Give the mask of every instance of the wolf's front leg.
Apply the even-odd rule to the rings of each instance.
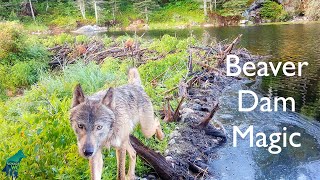
[[[99,149],[95,154],[94,156],[89,159],[90,168],[91,172],[91,179],[94,180],[101,180],[103,165],[103,161],[101,149]]]
[[[117,180],[125,180],[125,167],[126,151],[126,147],[121,147],[118,149],[116,149],[117,165]]]

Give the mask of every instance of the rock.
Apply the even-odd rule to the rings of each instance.
[[[168,149],[166,150],[165,150],[164,154],[167,155],[168,155],[169,151],[169,149]]]
[[[180,134],[179,132],[175,130],[175,131],[172,132],[169,137],[170,137],[171,140],[173,138],[181,135]]]
[[[168,145],[172,145],[175,144],[175,139],[171,139],[168,143]]]
[[[98,32],[102,32],[107,31],[107,28],[103,27],[100,27],[96,25],[92,26],[91,25],[87,25],[87,26],[80,27],[80,28],[74,31],[71,32],[82,34],[94,33]]]
[[[156,180],[156,177],[155,176],[150,174],[150,175],[147,176],[147,179],[150,180]]]
[[[192,113],[194,113],[194,110],[193,110],[189,108],[183,108],[180,112],[182,115],[187,116]]]
[[[201,101],[199,99],[195,99],[194,102],[198,104],[201,104]]]
[[[250,21],[247,20],[240,20],[240,24],[246,24]]]
[[[203,24],[203,27],[214,27],[214,24],[213,24],[205,23],[207,24]]]
[[[202,109],[201,105],[197,104],[193,104],[192,107],[193,110],[201,111],[201,107]]]

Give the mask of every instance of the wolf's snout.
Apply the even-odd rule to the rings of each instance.
[[[83,148],[83,152],[86,157],[89,157],[93,155],[94,149],[91,145],[87,145]]]

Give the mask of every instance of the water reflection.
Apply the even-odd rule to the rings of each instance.
[[[146,32],[137,32],[138,36],[144,34],[144,37],[151,38],[159,38],[165,34],[169,34],[180,38],[184,38],[193,35],[203,42],[204,45],[230,38],[230,40],[234,38],[239,34],[243,34],[240,46],[246,48],[255,54],[266,55],[273,55],[268,61],[277,62],[282,62],[289,61],[296,62],[300,61],[301,62],[305,61],[309,62],[309,66],[303,70],[303,76],[299,77],[286,77],[282,75],[275,77],[267,77],[263,79],[261,88],[263,92],[268,93],[268,89],[272,89],[272,95],[286,97],[294,97],[296,101],[296,109],[304,114],[316,119],[320,121],[320,56],[320,24],[301,24],[299,25],[273,25],[263,26],[241,27],[227,27],[194,29],[172,30],[154,30]],[[134,34],[134,32],[115,32],[107,34],[117,36],[127,34]]]
[[[258,108],[251,112],[238,112],[238,90],[243,88],[248,89],[240,85],[234,85],[225,91],[219,100],[221,108],[213,118],[220,121],[225,125],[228,136],[228,142],[225,146],[218,148],[215,152],[215,157],[211,161],[209,171],[215,175],[212,179],[276,179],[284,179],[288,180],[297,179],[319,179],[320,175],[320,123],[311,120],[307,121],[304,117],[296,113],[290,112],[261,112]],[[297,148],[290,146],[288,141],[288,147],[282,149],[281,153],[276,155],[271,154],[266,148],[249,147],[249,138],[243,139],[238,136],[238,147],[234,148],[232,145],[232,126],[238,126],[243,133],[250,125],[254,125],[254,135],[258,132],[264,132],[268,137],[271,133],[278,132],[284,133],[283,127],[287,127],[286,133],[288,138],[294,132],[301,132],[301,136],[294,139],[295,143],[301,143],[301,147]],[[253,98],[245,98],[243,104],[246,106],[253,103]],[[276,144],[281,146],[284,143],[281,141]]]

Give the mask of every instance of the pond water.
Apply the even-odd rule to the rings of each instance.
[[[297,113],[291,112],[260,112],[259,107],[255,110],[250,112],[238,112],[238,90],[249,88],[243,84],[235,84],[227,89],[219,99],[220,105],[220,110],[215,114],[214,119],[218,120],[224,124],[228,137],[227,143],[223,146],[216,148],[214,154],[214,158],[211,159],[209,171],[215,176],[210,179],[229,180],[229,179],[236,180],[268,179],[299,180],[320,180],[320,123],[316,121],[308,120]],[[245,132],[250,125],[253,125],[254,138],[256,133],[261,132],[265,133],[267,138],[272,133],[278,132],[282,133],[286,132],[288,138],[293,132],[301,133],[301,136],[293,138],[295,143],[301,143],[301,147],[293,147],[287,142],[288,146],[282,149],[280,153],[275,155],[271,154],[267,148],[259,148],[255,146],[255,139],[254,142],[254,147],[250,147],[249,135],[243,140],[238,134],[237,143],[237,147],[233,147],[233,126],[238,126],[241,132]],[[253,98],[249,95],[248,98],[244,98],[243,105],[246,107],[253,104]],[[283,140],[276,144],[282,147]],[[288,129],[286,131],[282,130],[284,126]],[[256,92],[261,97],[263,95]],[[268,139],[267,143],[271,143]]]
[[[205,45],[215,41],[220,41],[229,38],[230,41],[239,34],[243,34],[241,41],[240,46],[246,48],[255,54],[264,55],[273,55],[266,60],[274,62],[284,62],[288,61],[297,62],[309,61],[309,66],[304,69],[301,77],[286,77],[280,74],[276,77],[263,77],[260,82],[251,87],[260,97],[265,96],[270,96],[293,97],[296,102],[296,108],[297,112],[274,112],[264,113],[257,110],[250,112],[238,112],[238,89],[249,89],[245,84],[236,84],[226,90],[222,95],[220,99],[220,110],[215,114],[214,119],[218,120],[224,124],[228,137],[227,143],[219,148],[215,149],[214,156],[210,161],[210,167],[208,170],[215,176],[210,179],[234,180],[269,179],[285,179],[289,180],[300,179],[298,180],[320,179],[320,122],[320,71],[320,24],[301,24],[297,25],[277,25],[242,27],[230,27],[195,29],[173,30],[162,30],[143,32],[137,32],[138,36],[144,34],[145,37],[154,38],[158,38],[165,34],[169,34],[180,38],[184,38],[194,34]],[[290,146],[283,148],[281,153],[276,155],[270,154],[266,148],[249,147],[249,137],[243,139],[238,136],[238,147],[233,147],[232,126],[238,126],[243,133],[250,125],[254,125],[254,135],[258,132],[264,132],[268,138],[270,134],[276,132],[283,132],[283,127],[287,127],[287,131],[288,136],[294,132],[301,133],[301,137],[297,137],[296,141],[301,143],[301,147],[295,148]],[[116,36],[127,34],[133,34],[133,32],[114,32],[108,34]],[[253,98],[246,98],[243,103],[249,105],[253,103]]]
[[[267,77],[263,78],[259,89],[262,93],[274,96],[289,97],[293,97],[296,102],[296,111],[300,112],[305,115],[311,118],[320,121],[320,35],[320,24],[294,24],[290,25],[276,25],[254,26],[232,27],[207,28],[175,30],[153,30],[145,32],[143,31],[137,32],[138,35],[150,38],[159,38],[165,34],[169,34],[181,38],[185,38],[191,35],[202,41],[204,45],[209,44],[215,41],[219,41],[227,39],[232,40],[239,34],[243,34],[240,44],[240,46],[249,49],[253,54],[266,55],[273,55],[267,60],[274,62],[284,62],[288,61],[297,62],[309,61],[309,66],[303,70],[301,77],[286,77],[280,74],[276,77]],[[116,36],[128,34],[134,34],[134,32],[107,32],[108,35]]]

